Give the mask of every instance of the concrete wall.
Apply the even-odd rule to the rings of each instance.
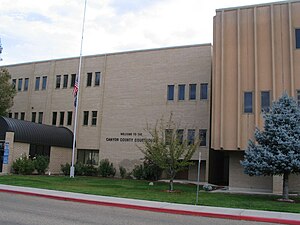
[[[51,147],[50,158],[50,160],[48,172],[49,172],[52,174],[59,174],[61,173],[60,169],[62,164],[71,163],[72,157],[72,149],[59,147]]]
[[[261,176],[257,177],[255,176],[251,177],[248,175],[243,173],[243,168],[240,164],[240,162],[243,158],[243,154],[239,152],[231,152],[229,155],[229,178],[230,190],[246,190],[255,191],[272,192],[273,178],[269,176]]]

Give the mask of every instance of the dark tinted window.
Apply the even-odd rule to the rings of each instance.
[[[167,99],[170,100],[174,100],[174,85],[168,85],[167,90]]]
[[[244,95],[244,113],[252,113],[253,111],[253,101],[252,92],[245,92]]]
[[[185,98],[185,86],[186,85],[182,84],[178,86],[178,100],[184,100]]]
[[[196,98],[196,84],[190,84],[189,87],[189,99],[191,100],[195,100]]]
[[[202,83],[200,86],[200,99],[208,99],[208,84],[206,83]]]

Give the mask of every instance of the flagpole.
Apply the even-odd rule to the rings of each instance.
[[[80,51],[79,63],[78,74],[78,89],[76,97],[75,114],[74,126],[73,137],[73,142],[72,157],[72,161],[70,171],[70,178],[74,178],[75,172],[74,162],[75,160],[76,139],[77,129],[78,111],[79,96],[80,88],[80,77],[81,73],[82,57],[83,36],[84,32],[85,18],[86,10],[87,0],[85,0],[84,12],[82,28],[81,44]]]

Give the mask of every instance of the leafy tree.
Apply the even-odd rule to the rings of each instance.
[[[273,102],[269,112],[263,114],[264,121],[265,119],[263,132],[256,128],[255,135],[256,143],[250,140],[245,154],[244,159],[241,163],[244,168],[244,172],[252,176],[258,176],[265,175],[263,176],[283,175],[283,192],[282,194],[283,200],[288,200],[288,179],[290,174],[298,174],[300,171],[300,110],[295,100],[284,93],[279,99],[278,101]]]
[[[7,115],[7,111],[13,104],[13,97],[14,97],[16,92],[14,87],[9,82],[11,77],[7,69],[5,68],[0,68],[0,116],[5,116]]]
[[[192,156],[197,148],[199,142],[197,141],[192,142],[192,143],[187,140],[183,140],[181,134],[178,133],[178,126],[172,120],[172,113],[170,117],[166,124],[162,119],[159,124],[158,121],[153,129],[147,126],[147,130],[152,138],[145,140],[143,147],[139,147],[144,154],[146,159],[150,160],[164,170],[170,180],[169,185],[169,191],[174,191],[173,182],[177,172],[181,171],[185,169],[193,163],[190,160]]]

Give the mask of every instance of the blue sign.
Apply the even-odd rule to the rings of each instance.
[[[3,160],[3,164],[8,164],[9,150],[9,143],[7,142],[5,142],[4,151]]]

